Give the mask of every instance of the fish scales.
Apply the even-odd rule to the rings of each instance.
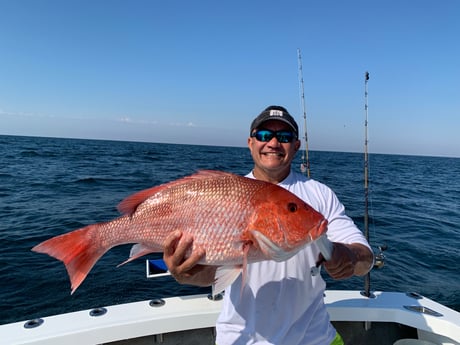
[[[205,263],[219,263],[219,261],[213,260],[213,256],[220,257],[222,250],[229,252],[233,237],[239,236],[249,214],[241,208],[241,203],[250,203],[250,193],[242,193],[243,189],[237,184],[243,181],[238,181],[232,185],[225,180],[196,181],[191,184],[175,186],[145,200],[132,215],[123,216],[106,224],[101,230],[102,246],[110,248],[116,245],[125,243],[142,242],[154,248],[162,246],[168,234],[176,229],[193,235],[195,239],[195,245],[200,246],[210,240],[215,244],[213,254],[208,253]],[[132,230],[128,233],[120,231],[128,226]]]

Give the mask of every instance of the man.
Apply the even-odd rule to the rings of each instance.
[[[303,249],[293,257],[283,262],[266,261],[248,264],[247,270],[248,274],[243,289],[241,275],[225,292],[222,311],[216,324],[218,345],[235,344],[291,344],[320,345],[343,344],[342,340],[331,324],[323,299],[325,283],[320,275],[312,275],[311,270],[322,258],[316,243]],[[327,236],[333,243],[332,257],[323,264],[329,275],[335,279],[343,279],[356,275],[365,275],[373,266],[373,254],[364,236],[349,217],[345,215],[344,207],[339,201],[333,191],[326,186],[291,170],[291,164],[300,146],[298,135],[298,125],[285,108],[278,106],[269,106],[251,124],[248,144],[254,163],[254,167],[247,177],[266,181],[277,184],[291,191],[321,213],[329,222]],[[193,239],[178,232],[167,238],[165,245],[164,259],[172,275],[178,282],[202,286],[211,285],[217,267],[196,265],[205,252],[198,250],[186,258],[185,254]]]

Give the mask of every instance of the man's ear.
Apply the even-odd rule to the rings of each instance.
[[[295,151],[297,152],[300,148],[301,144],[300,140],[297,140],[295,146]]]

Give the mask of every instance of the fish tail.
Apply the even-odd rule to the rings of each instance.
[[[63,262],[64,263],[71,282],[71,293],[72,295],[86,277],[89,272],[98,260],[109,248],[105,248],[101,245],[100,235],[100,224],[95,224],[58,236],[54,237],[39,244],[32,248],[32,251],[47,254]]]

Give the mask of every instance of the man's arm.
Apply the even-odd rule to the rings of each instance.
[[[193,242],[193,238],[184,234],[180,231],[176,231],[167,237],[164,244],[164,253],[163,258],[172,276],[181,284],[188,284],[198,286],[209,286],[214,282],[217,266],[200,265],[198,262],[205,254],[204,250],[200,249],[195,250],[192,252],[190,257],[186,258],[186,253],[191,247]]]

